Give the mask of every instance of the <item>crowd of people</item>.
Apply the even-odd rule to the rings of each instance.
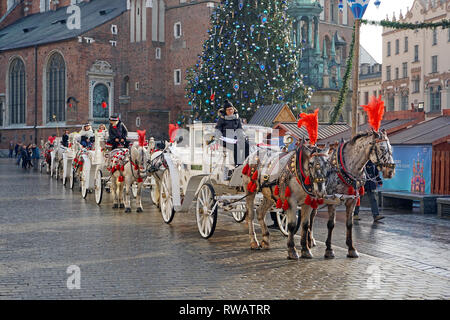
[[[9,158],[16,158],[17,160],[16,164],[24,169],[34,168],[36,171],[38,166],[38,162],[41,156],[41,149],[36,144],[30,143],[28,145],[20,141],[14,144],[14,141],[10,141],[9,146]],[[120,121],[119,116],[114,115],[109,118],[110,125],[107,130],[104,124],[101,123],[97,131],[100,132],[108,130],[109,138],[107,142],[114,149],[121,147],[128,147],[129,143],[127,140],[128,131],[125,125]],[[78,139],[81,145],[85,148],[92,148],[95,141],[95,135],[90,123],[84,124],[79,132],[79,137]],[[69,147],[69,140],[70,130],[64,130],[61,141],[61,145],[65,147]]]
[[[35,144],[31,143],[27,145],[26,143],[17,142],[15,145],[13,141],[10,141],[9,148],[9,158],[17,158],[16,164],[24,169],[34,168],[36,171],[38,166],[38,161],[40,157],[40,151],[39,147]]]

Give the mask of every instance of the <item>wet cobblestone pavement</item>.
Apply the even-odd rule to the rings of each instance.
[[[360,255],[359,259],[346,259],[344,214],[339,212],[333,238],[336,259],[324,260],[327,213],[321,211],[315,221],[315,237],[318,245],[312,249],[313,260],[287,261],[286,240],[280,232],[271,230],[271,251],[250,251],[245,223],[237,224],[229,214],[219,214],[216,231],[212,238],[205,240],[200,237],[193,212],[176,215],[171,225],[165,225],[158,210],[150,204],[148,190],[144,194],[144,212],[126,214],[111,208],[111,203],[105,201],[100,208],[96,205],[92,194],[83,200],[78,189],[70,190],[48,176],[33,172],[25,172],[6,159],[0,159],[0,299],[450,299],[450,220],[416,214],[384,211],[384,224],[374,224],[368,211],[361,211],[361,221],[355,222],[354,240]],[[81,290],[69,290],[66,285],[69,275],[65,272],[70,265],[78,265],[81,271]]]

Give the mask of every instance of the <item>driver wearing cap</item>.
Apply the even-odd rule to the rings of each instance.
[[[125,139],[127,139],[128,131],[126,127],[120,120],[118,115],[114,115],[109,118],[110,122],[109,129],[108,127],[109,138],[108,143],[111,144],[113,149],[114,149],[118,148],[119,144],[125,146],[123,147],[128,148],[129,144],[129,142]]]

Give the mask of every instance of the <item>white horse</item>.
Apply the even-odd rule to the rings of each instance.
[[[133,183],[137,182],[137,190],[136,201],[137,207],[136,212],[142,212],[143,210],[141,199],[142,186],[145,179],[147,175],[146,165],[150,156],[149,149],[145,147],[145,138],[146,130],[142,131],[138,130],[139,142],[134,142],[130,150],[130,156],[127,163],[125,164],[123,173],[125,185],[125,212],[127,213],[131,212],[131,207],[130,194]]]
[[[123,193],[125,177],[126,173],[125,170],[125,166],[129,160],[130,154],[129,149],[125,148],[119,148],[111,151],[109,157],[109,161],[107,169],[110,173],[111,188],[111,192],[113,196],[113,209],[121,208],[125,207],[123,200]]]

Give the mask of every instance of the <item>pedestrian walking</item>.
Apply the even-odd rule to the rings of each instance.
[[[40,157],[40,150],[38,146],[34,144],[33,143],[31,150],[32,152],[31,157],[32,161],[32,165],[35,172],[38,168],[38,164]]]
[[[9,158],[13,158],[14,146],[14,144],[12,140],[11,140],[9,144]]]
[[[21,163],[23,153],[22,153],[24,146],[25,145],[19,144],[18,146],[17,159],[17,163],[16,161],[17,166],[20,166],[20,161]]]
[[[365,169],[366,173],[366,182],[364,187],[365,191],[365,195],[369,198],[371,207],[372,214],[374,222],[377,222],[385,218],[385,217],[379,214],[379,210],[377,202],[375,197],[375,193],[377,186],[381,187],[383,183],[379,175],[379,171],[375,165],[370,161],[366,165]],[[359,213],[360,207],[356,205],[354,213],[353,220],[360,220]]]
[[[15,158],[17,158],[20,146],[20,143],[16,143],[14,150],[15,152]]]

